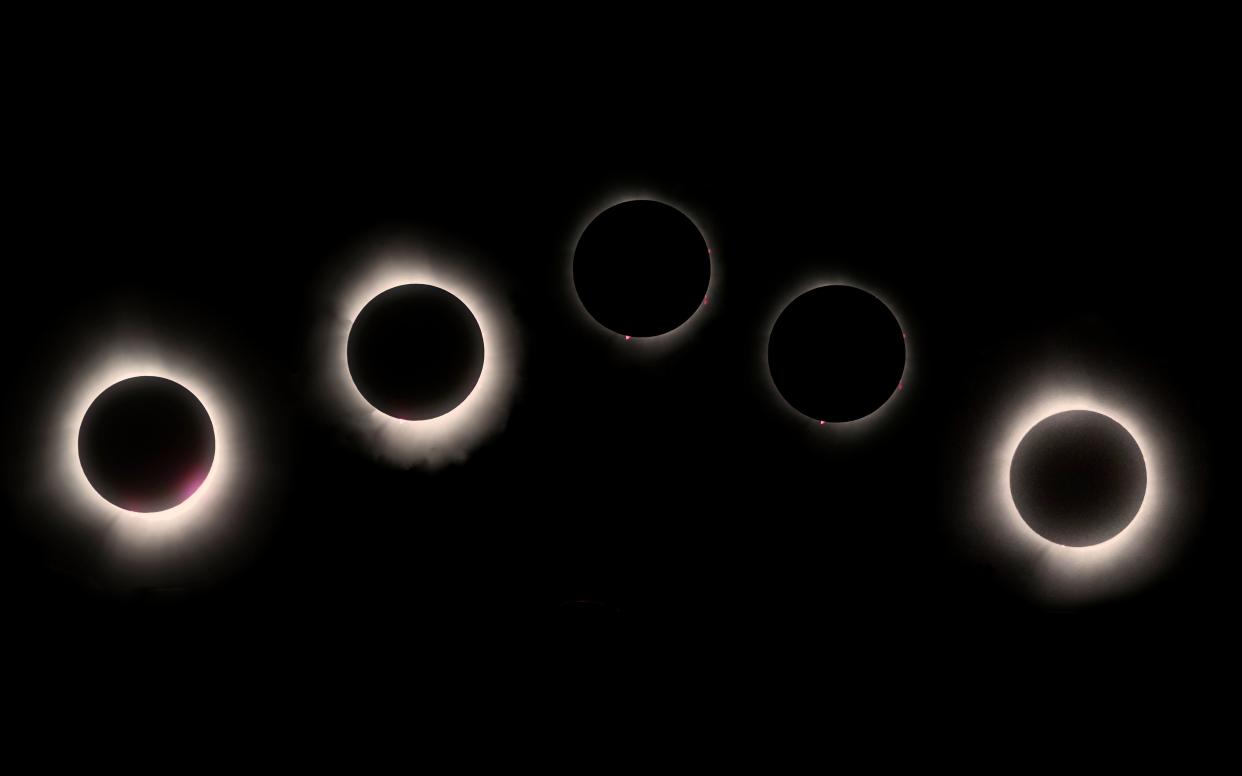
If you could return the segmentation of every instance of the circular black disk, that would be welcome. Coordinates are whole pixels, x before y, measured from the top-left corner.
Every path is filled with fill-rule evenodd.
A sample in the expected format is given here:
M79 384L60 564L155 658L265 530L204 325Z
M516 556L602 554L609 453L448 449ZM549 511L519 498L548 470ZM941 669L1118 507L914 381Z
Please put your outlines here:
M103 498L119 507L136 512L157 512L176 506L193 494L206 478L214 459L215 438L210 416L196 396L178 383L161 377L141 376L119 381L101 393L88 408L79 430L78 446L79 458L88 481Z
M652 337L672 331L688 320L704 301L711 273L708 246L691 219L672 206L651 200L636 200L615 205L597 216L581 235L574 255L573 272L575 287L584 307L593 318L608 329L627 336Z
M391 288L372 299L357 316L350 331L347 347L348 369L358 390L371 405L390 416L407 420L424 420L444 415L459 405L473 390L481 374L484 357L483 337L479 324L467 306L451 293L431 285L410 284Z
M775 386L790 405L810 418L831 422L844 422L862 418L882 406L899 386L905 367L905 344L902 330L895 316L879 299L860 289L840 284L817 288L802 294L787 306L775 323L768 342L768 365Z
M1037 423L1019 443L1011 464L1010 486L1015 505L1024 521L1039 535L1060 545L1078 547L1101 543L1121 533L1138 513L1146 491L1147 473L1141 450L1131 434L1120 424L1105 415L1088 410L1075 410L1055 414Z

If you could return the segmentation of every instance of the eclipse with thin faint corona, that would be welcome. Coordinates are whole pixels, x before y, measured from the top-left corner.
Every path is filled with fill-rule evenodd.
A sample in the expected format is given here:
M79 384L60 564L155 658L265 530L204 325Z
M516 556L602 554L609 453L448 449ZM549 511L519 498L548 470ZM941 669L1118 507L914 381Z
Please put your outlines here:
M905 337L898 320L884 303L866 291L846 285L827 285L807 291L792 301L781 313L771 331L768 344L768 364L772 380L782 397L800 413L823 422L846 422L862 418L878 410L900 387L906 359Z
M216 447L214 428L205 407L195 395L177 382L158 376L137 376L115 383L102 392L90 405L81 423L78 436L79 460L89 483L107 501L126 510L136 512L158 512L177 506L195 493L206 478L214 459Z
M478 383L484 362L484 339L479 323L469 308L457 297L442 288L425 284L406 284L386 290L368 302L355 319L349 333L347 347L348 369L355 385L367 402L385 414L404 420L426 420L445 415L463 402Z
M596 216L579 238L573 261L574 288L587 312L605 328L628 337L656 337L678 328L694 315L706 298L711 272L709 250L704 238L690 218L672 206L652 200L634 200L617 204Z
M1134 519L1143 503L1147 485L1147 471L1142 451L1134 438L1126 428L1108 416L1090 410L1070 410L1046 417L1029 430L1018 445L1010 467L1010 488L1018 513L1031 529L1047 540L1067 547L1084 547L1102 543L1120 534Z

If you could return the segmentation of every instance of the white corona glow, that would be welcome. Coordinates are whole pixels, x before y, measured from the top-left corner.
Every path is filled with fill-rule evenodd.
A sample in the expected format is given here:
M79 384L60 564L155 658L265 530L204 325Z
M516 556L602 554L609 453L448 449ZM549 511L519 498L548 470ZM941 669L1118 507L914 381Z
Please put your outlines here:
M337 294L335 307L318 346L324 356L323 384L336 411L341 414L344 423L360 437L362 444L387 463L406 468L418 465L433 467L463 460L481 440L503 428L511 402L516 373L519 343L514 319L501 304L455 262L431 258L413 248L404 247L385 250ZM358 314L371 300L388 289L407 284L424 284L438 287L454 295L469 308L481 329L484 345L483 367L473 390L461 403L444 415L424 420L405 420L390 416L373 407L358 390L348 369L347 348L349 333Z
M975 510L967 526L976 539L982 539L992 553L1000 553L1016 569L1033 594L1052 603L1077 603L1118 593L1149 577L1171 557L1186 524L1171 497L1179 491L1179 468L1170 449L1175 445L1169 435L1154 428L1132 406L1134 401L1078 387L1058 386L1034 393L993 430L980 480L982 508ZM1147 488L1138 512L1126 529L1102 543L1083 547L1062 546L1039 535L1023 520L1013 500L1009 474L1018 445L1034 426L1049 416L1072 410L1089 410L1112 418L1126 429L1140 447L1147 473Z
M799 283L792 293L775 304L766 321L766 326L761 327L762 335L757 351L760 355L760 369L766 389L783 415L813 431L823 432L827 430L833 438L849 437L873 431L895 413L895 405L901 405L897 400L909 387L913 374L914 361L908 331L902 315L884 295L863 284L848 279L822 276ZM905 344L905 357L903 371L897 387L885 402L868 415L850 421L838 422L821 422L802 413L791 405L780 392L772 378L768 362L768 346L772 331L781 314L795 300L807 292L823 287L836 285L849 286L866 292L880 300L896 318L902 331Z
M566 281L569 297L582 317L592 328L633 352L654 355L662 354L680 345L695 333L712 314L719 302L720 274L719 248L713 241L710 229L705 228L706 221L680 201L644 189L628 188L622 192L616 192L605 197L586 211L573 232L567 253L569 260L567 264ZM703 302L687 320L671 331L651 337L625 336L602 325L587 311L579 296L573 280L573 260L580 238L592 222L603 212L617 205L637 200L652 200L675 208L689 219L703 237L708 249L709 267L709 281Z
M133 572L174 567L208 555L237 526L238 506L253 467L247 465L249 445L240 443L237 410L207 371L195 361L171 356L146 346L123 348L96 359L58 401L53 434L49 444L50 477L44 488L62 503L67 519L84 524L82 528L102 531L106 555ZM206 478L188 498L173 507L157 512L134 512L110 503L92 487L80 462L78 444L80 428L88 408L103 391L122 380L141 376L157 376L179 383L196 396L209 415L215 438L215 454Z

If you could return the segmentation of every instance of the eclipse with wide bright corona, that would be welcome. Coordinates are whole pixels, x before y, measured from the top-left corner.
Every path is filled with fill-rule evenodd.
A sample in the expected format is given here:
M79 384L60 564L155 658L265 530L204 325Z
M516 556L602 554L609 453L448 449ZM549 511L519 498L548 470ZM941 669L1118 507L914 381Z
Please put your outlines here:
M97 493L111 503L130 512L160 512L179 505L195 493L207 477L215 457L215 434L211 419L201 401L187 388L167 378L149 375L132 377L113 384L95 398L82 420L78 436L78 454L84 474Z
M969 482L969 501L962 513L963 542L982 550L1034 598L1061 606L1097 601L1136 588L1173 562L1197 519L1195 492L1186 462L1191 460L1178 412L1135 385L1111 385L1097 376L1070 374L1078 366L1069 360L1042 367L1048 377L1021 373L1025 383L982 414L995 416L980 423L980 454Z
M797 411L820 422L841 423L859 420L877 411L901 386L906 360L905 335L896 317L882 301L864 290L849 285L828 285L808 290L789 303L776 320L768 340L767 359L770 376L779 394Z
M404 468L462 462L482 440L503 429L513 395L521 349L518 324L494 286L469 258L420 247L401 236L356 249L360 255L342 265L340 276L324 280L331 314L323 318L313 337L320 365L318 391L330 412L351 431L357 443L388 464Z
M445 415L460 405L474 389L482 372L485 354L483 335L479 323L465 303L446 290L427 284L405 284L386 290L368 302L353 322L347 342L347 364L354 384L368 403L385 414L402 420L421 421Z
M47 402L46 443L41 456L43 477L35 484L49 507L47 526L59 536L93 537L97 551L82 559L94 584L125 589L147 586L193 586L210 582L243 556L266 524L262 505L268 494L270 453L268 427L248 402L244 383L206 347L192 351L178 335L175 347L166 347L146 330L117 328L95 334L75 355Z
M604 327L626 337L650 338L666 334L685 324L705 302L711 275L710 251L704 237L691 219L673 206L653 200L639 199L618 203L596 216L581 234L573 255L573 283L587 314Z
M1092 546L1108 541L1126 529L1141 509L1147 485L1147 471L1142 452L1134 438L1121 424L1102 413L1081 409L1061 412L1044 418L1027 432L1015 451L1010 469L1010 488L1018 513L1033 531L1051 542L1068 547Z

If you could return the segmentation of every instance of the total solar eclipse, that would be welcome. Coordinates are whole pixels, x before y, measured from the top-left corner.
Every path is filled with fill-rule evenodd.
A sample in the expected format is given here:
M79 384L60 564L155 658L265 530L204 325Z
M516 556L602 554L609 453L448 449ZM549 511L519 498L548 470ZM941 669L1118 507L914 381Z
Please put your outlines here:
M102 392L89 407L81 423L78 436L78 452L82 468L92 487L105 499L115 505L132 512L158 512L174 507L189 498L205 480L213 462L216 448L215 434L210 417L200 400L185 387L169 379L153 376L137 376L115 383Z
M614 205L598 215L588 226L580 237L574 254L573 277L577 294L588 313L604 327L628 337L653 337L668 333L689 320L704 302L711 274L709 250L704 238L690 218L672 206L652 200L633 200Z
M443 289L428 284L407 284L388 289L367 303L355 320L349 334L347 346L348 369L357 389L372 406L391 417L407 420L426 420L446 414L462 403L478 383L484 362L484 340L480 325L471 311L460 299Z
M1072 410L1055 414L1043 419L1027 432L1015 451L1010 469L1010 489L1019 515L1036 533L1052 542L1069 547L1083 547L1102 543L1122 532L1134 519L1142 505L1147 486L1147 471L1141 448L1127 429L1108 416L1090 410Z
M767 353L770 375L779 393L793 408L815 420L838 423L860 419L878 410L900 386L906 359L905 339L900 324L886 305L873 295L854 286L830 285L809 290L792 301L780 314L770 334Z

